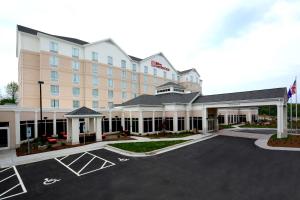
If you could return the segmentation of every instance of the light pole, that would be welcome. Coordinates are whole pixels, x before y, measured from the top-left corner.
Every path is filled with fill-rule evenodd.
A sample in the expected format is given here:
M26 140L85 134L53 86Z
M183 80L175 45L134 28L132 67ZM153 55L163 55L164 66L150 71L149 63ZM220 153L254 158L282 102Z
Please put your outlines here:
M41 87L43 83L44 85L44 81L38 81L39 86L40 90L40 121L42 122L43 119L42 114L42 87Z

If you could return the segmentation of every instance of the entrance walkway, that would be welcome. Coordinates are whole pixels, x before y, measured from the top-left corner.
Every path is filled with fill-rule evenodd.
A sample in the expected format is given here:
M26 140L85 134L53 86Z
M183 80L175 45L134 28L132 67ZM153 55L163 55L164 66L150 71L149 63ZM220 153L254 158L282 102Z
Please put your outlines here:
M246 130L240 131L238 130L240 129L222 129L224 130L220 130L217 134L219 135L235 137L247 138L254 139L258 139L265 138L269 137L269 134L264 134L254 133L250 131L248 132L244 131Z

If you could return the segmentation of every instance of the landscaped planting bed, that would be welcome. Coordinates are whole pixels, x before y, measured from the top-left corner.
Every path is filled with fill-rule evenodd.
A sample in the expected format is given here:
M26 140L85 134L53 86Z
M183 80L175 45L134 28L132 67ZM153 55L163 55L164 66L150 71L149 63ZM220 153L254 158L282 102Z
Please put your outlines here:
M150 134L148 134L144 137L153 138L151 139L162 138L178 138L185 137L197 134L189 131L183 131L181 132L176 133L168 132L161 132Z
M270 146L277 147L289 147L300 148L300 135L289 135L287 136L289 137L285 138L278 139L276 134L275 134L271 136L267 144Z

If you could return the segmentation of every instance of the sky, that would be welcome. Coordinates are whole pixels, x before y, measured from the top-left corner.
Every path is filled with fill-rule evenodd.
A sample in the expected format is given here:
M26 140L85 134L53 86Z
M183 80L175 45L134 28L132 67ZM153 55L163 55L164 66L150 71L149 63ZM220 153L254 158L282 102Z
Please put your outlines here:
M144 58L159 52L163 53L177 70L184 70L190 68L196 68L203 81L203 95L280 87L290 87L297 75L300 83L300 0L209 0L188 0L182 1L172 0L114 0L104 1L46 0L10 0L1 2L0 13L0 70L0 89L3 96L5 92L4 86L9 82L17 80L16 35L16 25L19 24L48 33L78 38L90 42L111 38L127 53L137 57Z

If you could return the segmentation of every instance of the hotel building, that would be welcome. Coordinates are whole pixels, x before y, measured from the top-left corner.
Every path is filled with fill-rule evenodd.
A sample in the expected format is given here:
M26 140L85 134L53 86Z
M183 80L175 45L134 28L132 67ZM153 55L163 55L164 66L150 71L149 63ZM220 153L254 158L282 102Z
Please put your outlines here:
M0 134L7 134L3 137L6 142L0 149L15 148L26 139L26 132L30 126L32 139L44 134L51 135L57 135L71 129L70 123L74 124L73 129L78 126L77 134L83 131L83 124L87 125L90 131L105 133L112 133L118 131L121 126L134 134L146 134L160 131L163 121L167 126L166 130L176 132L184 130L198 130L204 132L218 130L218 124L232 124L242 122L252 122L256 120L258 115L257 106L262 105L283 105L285 101L285 95L283 88L206 96L202 95L202 80L197 70L193 68L182 71L178 71L162 53L155 54L143 59L129 55L123 50L111 39L103 40L91 43L73 38L54 35L18 25L17 30L17 42L16 55L18 59L19 98L17 106L0 106ZM86 119L78 117L78 120L68 119L66 114L77 109L78 116L85 116L85 113L94 112L85 108L89 108L101 114L101 120L94 118ZM73 143L79 143L78 135L74 135L69 131L68 139ZM43 110L41 119L40 106L40 92L39 81L43 81L41 97ZM101 139L98 135L96 138Z

